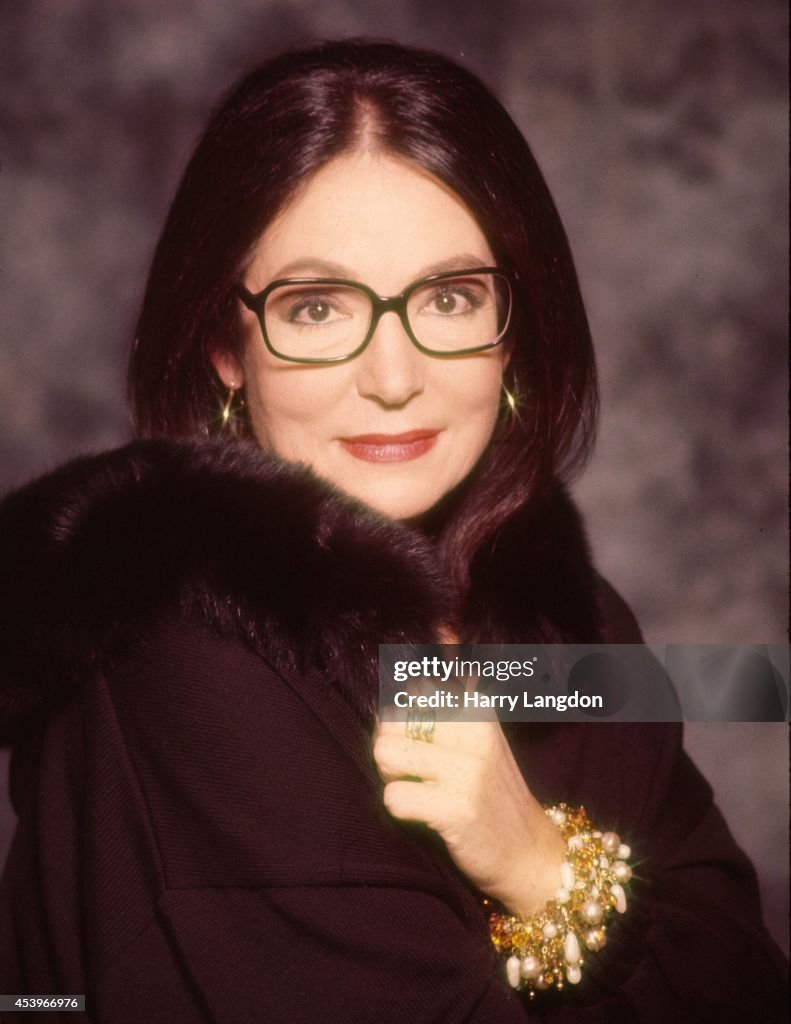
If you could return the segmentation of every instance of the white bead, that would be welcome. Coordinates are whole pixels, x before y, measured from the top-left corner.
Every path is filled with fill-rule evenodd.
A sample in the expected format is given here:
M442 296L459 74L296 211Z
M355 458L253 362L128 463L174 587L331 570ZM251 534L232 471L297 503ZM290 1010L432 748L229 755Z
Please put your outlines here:
M581 909L581 913L585 921L593 925L597 924L601 921L603 914L603 909L601 905L592 898L584 903Z
M566 971L566 976L569 983L575 985L579 983L581 979L581 968L576 964L567 966Z
M539 975L535 983L535 987L540 990L545 990L550 986L543 975Z
M620 844L620 838L615 832L606 832L601 837L601 841L602 847L607 854L616 854Z
M618 860L613 866L613 873L619 883L628 883L632 876L632 871L628 864Z
M622 844L618 848L617 853L617 857L622 860L627 860L631 855L631 851L630 847L626 844Z
M592 885L590 891L590 896L592 900L598 900L600 895L600 891L597 885Z
M578 939L575 933L571 930L566 933L564 945L565 958L568 963L573 964L578 963L581 958L581 952Z
M570 899L571 895L568 889L563 888L559 888L555 894L555 898L558 902L563 904L567 903Z
M569 890L573 889L575 885L575 877L574 870L570 863L564 861L561 865L560 870L562 887Z
M551 819L556 826L562 826L566 821L566 813L559 808L554 808L551 813Z
M552 939L556 937L558 933L558 928L554 923L550 921L544 925L542 930L544 937L548 939Z
M536 979L539 975L541 971L541 961L536 957L531 955L524 958L521 964L521 974L524 979Z
M597 839L598 839L602 837L602 833L599 831L592 831L592 836Z
M619 914L625 913L627 906L626 898L624 890L621 885L616 883L611 888L611 892L615 900L615 908Z
M609 862L608 858L602 855L599 860L600 867L606 870L609 866Z
M509 984L514 988L519 988L521 981L521 964L519 958L515 956L510 956L506 963L506 971Z
M567 845L569 849L573 850L577 850L581 849L583 845L583 841L581 836L577 834L573 834L567 841Z

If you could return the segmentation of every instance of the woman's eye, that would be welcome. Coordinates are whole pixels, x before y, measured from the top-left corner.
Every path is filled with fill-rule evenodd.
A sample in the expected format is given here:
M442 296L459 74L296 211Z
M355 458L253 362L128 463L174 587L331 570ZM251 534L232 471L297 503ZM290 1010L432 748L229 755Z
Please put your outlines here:
M286 319L291 323L317 325L333 322L342 318L342 312L326 298L317 295L294 302L287 311Z
M455 286L441 288L434 293L422 311L435 315L450 316L460 315L472 312L481 305L481 300L469 289Z

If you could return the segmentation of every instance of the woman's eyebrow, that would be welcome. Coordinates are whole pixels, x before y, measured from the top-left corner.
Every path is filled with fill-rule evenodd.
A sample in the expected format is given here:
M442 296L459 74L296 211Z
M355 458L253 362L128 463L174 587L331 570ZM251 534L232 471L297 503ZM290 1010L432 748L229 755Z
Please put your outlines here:
M275 275L275 279L297 276L321 276L350 278L354 275L350 269L341 264L317 258L301 258L283 265Z
M481 267L490 266L492 262L491 257L487 258L477 255L464 253L455 255L444 260L422 267L417 273L415 279L458 270L462 271Z
M274 279L281 279L296 276L318 276L335 277L365 282L353 269L342 264L319 258L307 257L291 261L279 269ZM490 265L491 259L468 253L460 253L416 269L409 281L412 281L438 274L458 270L462 271Z

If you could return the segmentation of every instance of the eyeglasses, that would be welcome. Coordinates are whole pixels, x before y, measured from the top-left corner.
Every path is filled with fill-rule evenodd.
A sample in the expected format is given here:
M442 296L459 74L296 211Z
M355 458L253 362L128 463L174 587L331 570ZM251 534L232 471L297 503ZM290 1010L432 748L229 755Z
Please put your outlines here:
M443 358L481 352L501 344L511 321L512 293L509 277L496 267L482 267L438 274L418 280L394 297L382 297L362 283L336 278L296 278L275 280L256 295L240 284L236 290L242 302L258 316L265 343L273 356L296 363L327 364L349 360L360 354L371 341L383 313L396 312L410 341L423 353Z

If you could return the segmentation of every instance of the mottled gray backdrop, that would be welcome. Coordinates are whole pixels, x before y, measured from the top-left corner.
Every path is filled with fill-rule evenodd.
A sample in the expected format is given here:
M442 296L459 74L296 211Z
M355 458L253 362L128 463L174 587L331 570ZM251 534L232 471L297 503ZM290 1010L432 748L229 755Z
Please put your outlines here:
M780 0L471 0L449 3L414 0L224 0L174 0L165 5L146 0L0 0L1 209L0 488L11 486L77 452L118 444L130 434L121 381L134 318L154 240L185 159L215 98L243 69L281 48L321 36L378 35L440 49L479 73L504 99L534 148L559 204L577 259L600 360L604 411L597 455L576 490L588 520L598 564L632 603L649 639L656 642L784 641L787 615L786 420L787 201L786 4ZM768 919L786 943L787 751L783 726L706 726L690 729L687 742L714 782L735 831L759 863ZM0 857L11 826L5 810Z

